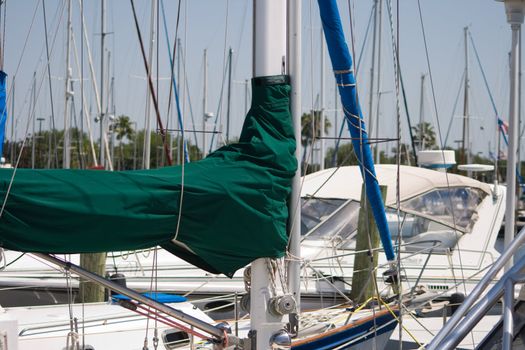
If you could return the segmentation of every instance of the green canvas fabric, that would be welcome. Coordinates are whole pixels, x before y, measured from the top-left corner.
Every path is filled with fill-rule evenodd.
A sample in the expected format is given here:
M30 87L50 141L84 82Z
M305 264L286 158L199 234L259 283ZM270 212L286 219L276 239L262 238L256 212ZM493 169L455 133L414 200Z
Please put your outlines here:
M134 250L159 245L191 263L213 273L223 273L230 276L237 270L259 257L283 257L286 248L288 211L287 200L291 191L291 180L297 168L295 156L295 143L289 105L290 86L288 76L272 76L252 79L253 102L244 123L239 142L222 147L203 160L187 164L150 170L112 172L92 170L39 170L17 169L0 223L0 245L9 249L29 252L72 253ZM0 198L4 199L13 173L13 169L1 169L0 174Z

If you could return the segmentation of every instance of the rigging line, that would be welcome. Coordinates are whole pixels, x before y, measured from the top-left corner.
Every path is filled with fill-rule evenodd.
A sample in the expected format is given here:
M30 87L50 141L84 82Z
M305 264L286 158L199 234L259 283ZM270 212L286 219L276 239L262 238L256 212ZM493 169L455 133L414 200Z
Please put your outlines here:
M2 69L4 65L4 57L5 53L4 49L6 44L6 35L7 37L6 30L6 23L7 5L7 0L5 0L4 3L5 8L4 9L3 29L2 31L3 35L2 50Z
M401 259L400 255L402 234L402 225L400 205L400 187L401 133L400 102L399 96L400 94L400 80L401 78L399 57L399 2L397 2L397 19L396 26L397 32L394 32L393 14L391 0L387 0L387 7L389 15L389 22L390 26L392 50L394 65L394 71L396 95L396 119L397 137L398 139L396 143L397 147L396 175L396 204L397 226L398 233L397 244L397 262L396 267L398 276L401 276ZM398 283L398 293L399 295L397 300L399 307L399 321L400 326L399 334L400 344L402 344L402 339L403 317L402 308L403 302L402 298L403 292L403 287L402 283Z
M7 6L6 2L2 3L0 1L0 18L2 15L2 5L4 5L3 18L3 20L1 24L3 28L0 37L2 40L2 44L0 47L0 69L4 71L4 65L5 45L5 15L7 12Z
M459 87L453 107L451 115L451 117L447 130L446 137L445 135L444 147L448 146L447 145L449 136L455 113L461 92L463 89L464 80L465 76L465 71L463 71L462 75L460 80Z
M222 110L222 106L224 94L224 88L226 77L227 68L228 68L226 63L224 66L223 77L222 81L221 86L219 101L217 108L217 110L214 122L214 126L211 140L209 149L208 154L212 152L214 140L215 138L215 134L217 134L217 127L218 119Z
M364 56L365 46L367 42L368 37L372 21L372 20L376 5L374 3L371 9L370 15L368 21L364 37L360 52L359 58L358 58L355 70L356 79L357 81L357 76L360 68L362 59ZM335 146L332 161L333 166L335 166L337 154L338 150L340 146L340 140L345 126L344 121L341 126L338 139ZM350 9L351 5L351 0L348 0L348 4L350 20L351 37L353 38L354 29L353 29L353 23ZM354 41L352 38L352 46L353 52L354 50ZM355 51L353 53L355 58Z
M51 76L50 59L48 38L47 19L45 8L45 0L42 0L43 19L44 27L45 42L47 63L46 65L47 67L48 80L50 99L51 115L51 119L52 129L54 130L56 129L55 122L54 101L53 97ZM54 154L54 158L56 162L56 168L59 168L58 161L58 156L57 137L56 133L52 133L52 138L54 145L53 144ZM52 159L50 156L48 159L47 167L51 168Z
M13 173L9 182L4 199L0 208L0 218L2 217L6 206L18 167L22 158L23 151L26 144L28 138L24 136L22 143L13 171ZM17 77L16 76L20 67L23 55L27 46L29 36L32 30L35 18L39 5L37 2L32 20L23 48L21 56L13 77ZM65 2L64 2L58 21L57 28L54 35L51 50L53 50L56 39L58 32L59 25L61 21L64 11L65 6ZM26 126L25 135L27 135L29 131L29 126L34 115L35 110L33 110L33 114L27 122ZM37 99L40 94L43 81L43 76L38 90ZM7 95L7 97L10 97L12 90L12 86Z
M71 83L71 91L73 95L71 96L70 107L71 108L70 113L72 116L73 123L77 131L77 148L76 146L78 160L79 162L79 168L81 169L85 169L85 160L82 154L82 141L83 135L80 128L79 129L78 123L75 104L74 97L73 83L72 81Z
M172 75L174 75L174 58L175 58L177 47L178 49L177 43L179 26L180 20L181 4L182 0L179 0L178 4L175 30L175 34L173 48L172 55L171 53L170 60L172 56L173 58L173 62L170 63L170 70ZM169 96L168 103L167 115L170 115L171 107L171 101L172 103L171 97L173 94L173 85L170 84ZM163 3L162 1L162 5L163 7ZM169 37L167 40L169 41Z
M375 3L374 3L371 9L370 15L368 21L368 22L362 44L359 57L357 61L355 74L357 77L360 68L362 59L364 55L365 47L368 37L372 21L373 16L375 9ZM353 35L353 30L351 33L352 37ZM350 0L348 0L349 2L349 7L350 5ZM354 41L355 40L352 40L352 45Z
M428 47L422 13L421 7L420 0L417 0L419 16L423 38L425 50L426 61L429 73L430 82L432 94L433 101L433 105L437 124L438 136L441 148L443 150L443 143L439 118L438 113L437 103L430 61ZM450 210L453 222L454 229L453 229L455 236L461 235L456 228L456 219L451 195L449 195L450 203ZM464 274L462 260L461 248L458 243L457 247L458 255L462 277L463 281L465 279ZM447 170L448 169L444 168L444 173L446 178L447 186L450 192L450 184ZM443 163L445 163L444 153L442 152ZM466 295L466 287L464 284L464 291Z
M38 1L35 7L29 29L25 39L24 43L17 66L13 75L13 81L15 80L22 62L22 58L24 57L25 52L32 29L35 22L36 15L39 5L40 1ZM12 93L12 87L10 87L6 97L6 100L10 98ZM2 113L2 114L6 113L5 109ZM1 216L1 211L0 214Z
M394 69L394 74L396 93L396 110L397 132L397 141L398 155L400 155L401 126L400 117L400 70L398 46L396 39L394 30L393 15L391 0L387 0L386 2L389 16L389 20L391 37L392 50ZM398 178L396 184L396 201L399 202L400 193L399 182L399 175L400 162L398 162L397 167L397 172ZM399 40L399 33L397 33L397 40ZM397 23L399 25L399 18ZM398 219L398 224L400 222Z
M81 99L80 103L81 107L81 125L83 126L84 112L87 106L85 99L84 93L83 88L84 90L83 77L83 35L81 35L81 61L79 66L78 54L77 49L76 42L73 30L72 31L72 42L74 58L78 69L80 70ZM90 118L87 118L88 136L89 143L92 157L94 161L94 165L97 166L98 164L96 160L96 154L93 141L91 123ZM82 132L83 128L82 126Z
M139 40L143 60L148 78L148 85L151 91L151 96L155 110L158 124L160 131L161 137L163 142L164 150L166 154L168 165L171 166L172 164L172 159L168 148L165 129L164 129L157 101L156 94L154 90L152 79L151 80L150 68L146 58L142 37L134 4L134 0L130 0L131 5L136 29Z
M481 63L480 57L479 57L477 49L475 45L473 37L469 30L468 33L478 64L480 68L485 86L489 95L490 100L497 120L498 128L503 137L505 143L508 147L508 139L505 133L503 120L500 117L492 94L490 89L490 85L488 83L485 72ZM519 183L523 184L524 180L521 174L519 164L516 167L516 173L518 180L519 178ZM499 157L499 153L497 149L495 157ZM523 129L525 131L525 125ZM520 133L523 134L523 131Z
M243 18L246 19L242 21L242 24L239 32L239 36L236 48L238 53L240 53L240 50L244 35L242 34L246 31L244 29L246 25L246 23L249 17L246 15L248 7L248 0L243 3L245 4L243 12ZM233 72L235 76L238 60L239 55L238 54L236 60L235 58L235 62L233 65Z
M97 80L95 77L95 73L93 65L93 60L91 54L91 50L89 42L87 35L87 31L85 22L85 18L82 14L81 21L82 28L81 32L82 34L82 39L86 46L88 63L91 79L93 89L93 93L97 110L98 115L102 114L101 104L99 91L97 85ZM99 166L98 161L96 156L94 160L94 165ZM99 152L103 152L102 148ZM105 145L108 142L105 140ZM79 0L79 4L82 0Z
M364 55L364 50L367 40L374 12L376 6L374 2L371 10L366 29L365 34L361 48L360 53L355 69L356 81L362 58ZM342 121L339 134L338 139L334 148L334 152L332 158L332 163L334 167L336 164L337 153L339 149L340 145L340 141L345 125ZM350 31L352 46L352 50L355 58L354 44L355 40L354 39L354 31L352 17L352 11L350 10L352 5L351 0L348 0L348 4L350 23Z
M172 85L172 89L170 89L170 93L172 91L174 92L178 116L178 120L181 131L181 136L183 144L184 160L186 163L190 162L190 159L187 147L187 143L184 135L184 125L183 118L180 106L179 93L175 76L173 69L171 71ZM161 0L162 11L164 28L166 39L170 64L171 67L174 67L174 56L172 57L170 53L171 49L169 40L164 7L164 2L165 1ZM177 153L181 152L177 148ZM178 50L181 50L180 46Z
M304 175L308 174L309 160L313 163L314 159L315 137L316 133L315 122L315 113L314 104L315 106L314 97L314 80L313 57L313 29L312 0L309 0L309 9L310 39L310 81L311 113L310 127L311 131L311 151L310 149L308 163L306 157L304 160ZM305 143L305 148L308 148L308 138ZM323 38L320 39L323 40Z
M80 45L81 43L80 54L80 79L81 101L81 106L80 115L81 123L83 126L83 121L85 117L84 98L84 84L83 80L84 74L84 38L81 32ZM83 0L80 0L80 20L82 20L84 12L84 5ZM90 145L93 153L92 154L93 159L96 158L96 153L95 153L93 144L91 141ZM74 46L74 51L77 64L78 64L78 57L76 49L76 45L72 45ZM90 134L90 141L91 139L91 128L89 127L88 130ZM90 127L90 122L88 117L88 125ZM83 344L84 342L84 332L83 334ZM81 31L82 33L82 26ZM74 40L74 35L73 38Z
M29 29L25 39L21 54L20 53L20 58L16 68L13 77L16 77L17 74L21 65L24 54L27 47L29 37L32 31L33 26L35 22L35 19L36 15L39 5L40 1L38 1L35 7L35 8Z
M401 72L400 65L399 68L399 75L401 87L402 97L403 95L403 101L407 118L409 133L411 141L411 145L415 163L416 168L418 165L418 160L415 143L415 139L413 133L411 121L406 94L403 78Z
M177 42L179 26L181 0L179 0L179 6L177 16L177 26L175 31L175 35L173 47L173 56L170 55L170 45L168 33L168 28L166 22L166 18L164 8L164 1L161 1L162 9L162 16L164 20L164 27L168 49L168 54L170 57L170 71L173 83L174 84L170 84L170 97L167 101L171 102L171 92L175 91L175 99L177 106L177 110L179 118L179 123L181 127L181 136L183 140L184 154L184 162L182 162L181 175L181 187L179 205L179 212L177 216L177 226L173 240L176 240L179 235L180 225L182 217L182 206L184 195L185 164L190 161L185 138L184 140L184 127L182 119L182 115L180 110L179 97L176 84L174 70L174 60L177 47ZM171 155L167 152L169 166L171 164ZM177 155L180 153L179 149L177 147Z
M357 153L359 151L360 155L359 159L364 159L364 147L363 137L366 137L368 135L364 129L364 122L360 115L356 116L358 120L359 140L359 150L357 150L353 150ZM350 10L350 2L349 4L349 17L351 29L351 34L352 54L355 58L355 41L352 14L353 11ZM368 171L365 166L363 162L358 162L361 172L363 176L363 185L362 187L367 193L365 177L365 170ZM344 105L343 107L345 118L349 128L351 128L351 123L353 123L350 118L353 117L346 109ZM365 220L365 229L367 233L369 249L369 252L371 248L370 233L370 229L369 220ZM359 98L357 86L357 76L355 79L355 83L356 105L360 104L359 103ZM368 210L368 196L363 196L364 203L361 203L367 212ZM375 308L372 308L372 313L374 317L374 334L377 326L375 315ZM377 288L377 283L374 283L374 288L379 296L379 292ZM352 67L348 67L348 69L352 70ZM374 26L376 25L374 22ZM337 82L337 75L336 80Z
M156 46L156 68L155 66L156 72L156 90L159 94L160 96L159 89L159 49L160 35L159 24L160 26L159 19L159 0L156 0L156 27L157 25L156 31L157 35ZM168 127L169 119L169 114L166 114L166 128Z
M213 145L215 140L215 133L220 114L222 111L223 98L224 90L224 86L226 78L227 66L227 56L229 61L229 55L227 55L227 42L229 18L229 0L226 0L226 17L224 37L224 45L223 66L224 68L220 94L219 105L217 109L217 112L214 123L214 130L213 128L214 133L212 136L211 140L208 154L212 152ZM221 139L225 139L222 136L221 134Z
M371 243L371 238L370 225L369 220L366 220L366 228L368 241L368 245L369 253L372 248ZM364 120L359 116L359 121L360 137L363 138L363 133L366 133L366 137L369 134L363 129L364 125ZM376 278L378 276L373 276L372 280L373 284L373 288L378 296L380 295ZM374 336L377 336L376 332L377 328L375 309L373 306L372 310L374 326ZM352 30L351 40L352 44L352 52L354 58L355 56L355 43L354 30ZM364 159L363 139L360 139L360 145L361 159ZM365 198L364 203L366 210L366 215L368 215L368 196L364 195L363 198ZM357 86L357 76L356 78L356 103L359 104L359 96ZM364 181L364 174L363 176L363 187L366 192L366 181ZM381 10L377 13L377 6L374 13L376 19L379 12L381 15ZM375 29L377 24L375 19L374 21L374 40L375 38ZM369 111L370 114L369 119L371 122L373 117L372 111ZM376 275L372 273L372 268L373 264L370 264L370 275ZM379 17L380 24L379 25L379 29L381 28L382 18ZM382 0L379 0L379 5L382 6ZM352 20L352 12L350 13L350 20ZM379 56L378 57L378 65L380 65ZM363 169L367 168L362 164ZM379 99L378 101L378 111L379 109ZM354 22L352 21L352 28ZM372 80L374 79L372 75ZM373 254L370 255L373 257ZM378 80L379 82L379 75ZM379 43L380 46L380 40Z
M184 78L184 85L186 90L186 94L188 98L188 102L189 106L191 120L194 128L193 133L195 141L195 145L197 145L198 144L197 135L196 125L192 106L191 97L188 80L187 75L185 75ZM184 71L186 71L186 60L184 59L184 55L181 55L181 60L183 67Z
M342 138L342 134L345 127L345 123L343 122L342 121L340 128L338 136L332 157L332 166L334 166L334 168L337 164L337 158L338 160L337 154L340 146L340 142Z

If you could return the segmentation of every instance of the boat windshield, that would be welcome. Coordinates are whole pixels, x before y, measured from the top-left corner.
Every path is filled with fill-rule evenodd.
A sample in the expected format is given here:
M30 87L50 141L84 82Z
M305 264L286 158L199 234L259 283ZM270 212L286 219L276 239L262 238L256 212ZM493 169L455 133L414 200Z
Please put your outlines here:
M341 239L345 239L357 229L357 223L359 212L359 203L351 200L336 199L302 198L302 204L301 227L301 234L304 238L313 240L318 239L330 239L338 235Z
M393 241L398 240L399 230L401 226L401 242L407 246L403 250L412 251L416 249L433 248L434 253L441 253L453 249L461 236L461 232L469 232L477 219L477 208L486 195L483 191L466 187L459 187L448 189L435 189L405 201L401 203L401 210L399 219L395 208L387 208L387 220ZM327 199L310 197L302 199L301 234L304 240L332 240L336 237L342 243L341 248L353 248L353 238L357 230L360 205L358 201L341 199ZM454 220L459 231L457 232L452 229ZM434 243L438 245L434 249Z
M454 188L439 188L425 193L401 203L401 207L406 211L421 215L439 222L441 222L450 227L456 227L464 232L469 232L477 219L477 208L487 194L478 189L467 187L458 187Z

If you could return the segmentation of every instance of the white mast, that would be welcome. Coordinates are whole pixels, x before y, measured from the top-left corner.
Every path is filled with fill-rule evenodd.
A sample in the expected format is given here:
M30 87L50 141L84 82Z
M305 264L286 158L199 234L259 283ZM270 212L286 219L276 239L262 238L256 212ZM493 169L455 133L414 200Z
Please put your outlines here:
M286 42L287 24L286 1L276 0L255 0L253 4L254 8L253 75L257 77L280 75L284 73L284 65L286 61ZM275 316L269 312L269 302L271 297L269 272L267 259L260 258L251 263L251 290L250 301L251 329L256 331L256 350L267 350L270 346L269 341L272 335L282 328L282 316Z
M87 56L88 60L88 64L93 88L95 101L97 109L98 116L97 121L102 114L100 95L97 87L96 78L89 40L87 33L85 22L85 18L82 12L81 20L82 24L82 33L86 47ZM85 96L83 96L82 100L84 110L88 113L85 103ZM99 163L94 154L93 160L95 168ZM79 5L82 9L82 0L79 0ZM104 149L100 148L100 153ZM102 147L102 141L100 145ZM78 68L79 66L77 61ZM89 120L89 117L86 119ZM90 125L90 122L87 123Z
M32 135L31 133L32 138L31 167L33 169L35 169L35 143L36 139L35 134L36 115L35 117L36 109L36 70L33 75L33 81L31 93L32 106L30 110L29 116L32 120Z
M320 51L321 56L320 65L321 69L320 84L320 135L320 170L323 170L325 167L324 161L325 155L325 120L326 117L324 111L325 87L324 69L325 65L325 41L323 31L321 28L321 47Z
M291 111L294 124L294 131L296 142L296 146L295 155L297 160L301 159L301 83L301 12L301 0L288 0L288 44L288 71L291 78L291 84L292 88L291 97ZM291 229L290 233L289 252L292 257L300 257L300 221L301 217L300 196L301 174L301 166L299 165L292 183L292 192L290 202L290 213L289 226ZM290 329L292 333L296 333L298 329L297 315L300 311L300 271L301 265L299 259L292 259L288 264L288 287L292 294L296 302L296 308L297 314L290 314Z
M105 167L105 139L106 139L104 123L105 123L104 116L104 62L105 34L105 0L101 0L101 49L100 56L101 62L100 85L100 115L99 119L100 125L100 139L99 144L100 159L99 164L103 167Z
M514 237L515 227L516 184L516 161L518 128L518 120L517 122L519 100L518 91L518 81L519 49L520 45L519 38L519 32L524 19L525 4L525 0L505 0L505 5L507 16L507 22L511 25L512 35L512 40L510 66L510 95L509 118L509 139L506 176L507 191L505 221L505 247L509 246ZM505 267L505 271L509 270L513 263L512 257Z
M373 122L374 119L373 116L374 84L375 76L374 70L376 53L375 54L376 46L377 29L378 9L378 0L374 0L374 13L373 30L372 53L371 58L372 62L371 63L370 73L369 96L369 106L368 110L369 116L368 120L369 130L369 134L372 135L373 127L374 127Z
M206 132L207 110L207 67L208 63L207 58L207 49L204 49L204 73L203 100L203 142L202 157L204 158L206 155L206 136L207 138Z
M145 118L145 130L143 160L143 169L150 169L151 140L151 115L150 111L151 97L151 91L147 87L146 113ZM150 31L150 44L148 56L149 73L151 76L152 72L153 61L152 59L155 36L155 17L156 1L151 1ZM150 77L148 75L146 82Z
M379 130L379 116L380 112L382 88L381 83L382 71L381 73L382 39L382 0L379 0L379 5L377 18L378 20L378 27L377 62L377 83L376 92L377 98L375 118L374 126L375 142L375 163L380 165L380 153ZM372 118L372 112L371 112L370 118Z
M419 120L419 140L420 144L419 145L420 151L423 151L425 149L424 138L423 126L424 122L424 89L425 75L424 72L421 76L420 98Z
M225 144L228 144L230 139L230 131L231 109L231 101L232 79L232 66L233 50L230 46L229 50L228 67L228 86L227 99L226 128L226 133Z
M71 7L71 0L68 0L68 13L67 28L66 61L66 68L65 91L65 96L64 119L64 130L63 153L63 169L70 169L70 133L68 105L70 97L70 81L71 77L70 56L71 29L72 12Z
M464 40L465 48L464 46L465 62L464 95L463 128L463 135L462 142L463 152L462 156L463 158L461 162L469 164L471 163L470 138L470 131L469 108L469 89L470 81L469 83L468 48L468 27L464 27ZM471 172L469 172L469 176L471 176Z
M16 164L16 158L14 154L15 150L14 130L15 118L15 82L14 78L12 82L11 93L11 122L10 143L10 163L12 164ZM51 147L49 147L49 150L51 150ZM51 140L51 137L48 138ZM50 168L50 166L47 167Z

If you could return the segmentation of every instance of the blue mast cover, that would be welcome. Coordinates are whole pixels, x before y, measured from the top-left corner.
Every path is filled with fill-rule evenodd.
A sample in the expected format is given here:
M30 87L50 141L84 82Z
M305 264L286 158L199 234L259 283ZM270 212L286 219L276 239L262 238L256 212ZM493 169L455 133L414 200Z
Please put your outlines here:
M366 189L366 193L371 205L382 243L388 260L393 261L395 257L385 211L378 182L376 178L374 165L362 114L358 101L355 79L352 67L352 59L345 40L337 5L335 0L318 0L321 18L328 48L347 123L352 139L352 143L359 162Z
M3 154L3 147L5 135L5 126L7 117L6 94L6 82L7 74L3 71L0 70L0 158Z

